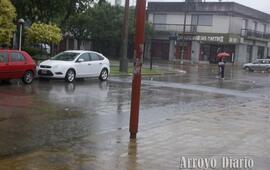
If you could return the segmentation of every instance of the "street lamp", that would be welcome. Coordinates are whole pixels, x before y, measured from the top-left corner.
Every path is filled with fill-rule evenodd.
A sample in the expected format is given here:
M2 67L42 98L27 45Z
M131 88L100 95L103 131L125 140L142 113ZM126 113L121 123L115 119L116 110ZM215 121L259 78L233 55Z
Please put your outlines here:
M18 22L20 25L19 39L19 51L21 51L22 37L22 32L23 24L25 23L24 18L23 20L22 18L18 20Z

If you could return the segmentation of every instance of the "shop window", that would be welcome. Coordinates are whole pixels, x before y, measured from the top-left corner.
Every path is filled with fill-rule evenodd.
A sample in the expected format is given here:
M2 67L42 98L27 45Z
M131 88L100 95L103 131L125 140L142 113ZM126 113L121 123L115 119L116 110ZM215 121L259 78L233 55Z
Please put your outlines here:
M264 57L264 47L259 46L258 49L257 53L258 59L263 59Z
M253 46L249 45L248 44L247 48L248 62L252 62L252 56L253 50Z

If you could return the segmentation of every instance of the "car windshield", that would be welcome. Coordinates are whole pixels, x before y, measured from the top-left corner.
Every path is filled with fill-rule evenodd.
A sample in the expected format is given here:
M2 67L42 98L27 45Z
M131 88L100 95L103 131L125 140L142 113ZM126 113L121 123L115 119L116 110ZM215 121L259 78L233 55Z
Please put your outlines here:
M71 61L75 60L75 59L79 54L80 53L68 52L63 52L53 57L51 60L55 60L66 61Z

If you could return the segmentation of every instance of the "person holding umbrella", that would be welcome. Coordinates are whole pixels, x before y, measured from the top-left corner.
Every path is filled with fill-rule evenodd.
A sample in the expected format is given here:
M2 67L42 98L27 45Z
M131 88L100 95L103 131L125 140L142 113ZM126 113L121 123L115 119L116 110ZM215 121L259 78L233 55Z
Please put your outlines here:
M223 60L227 57L230 57L230 54L226 52L220 52L219 54L218 52L217 58L219 62L218 61L219 73L220 78L219 76L219 78L224 79L225 65L225 61Z

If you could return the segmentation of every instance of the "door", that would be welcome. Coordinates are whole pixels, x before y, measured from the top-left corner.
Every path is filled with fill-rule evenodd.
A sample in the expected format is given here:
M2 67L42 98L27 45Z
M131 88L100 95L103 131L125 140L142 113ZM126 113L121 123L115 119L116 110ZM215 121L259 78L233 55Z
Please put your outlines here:
M259 72L262 62L262 60L255 60L257 61L253 62L253 66L252 64L251 69L256 70L258 70Z
M0 52L0 79L6 79L10 78L10 72L9 72L10 70L8 62L8 53L6 52Z
M253 59L252 60L253 47L250 45L248 45L247 48L248 62L251 63Z
M103 63L103 62L97 54L92 52L91 55L91 64L92 70L91 68L93 75L94 76L98 76L100 75Z
M266 60L262 60L262 63L260 65L260 71L264 71L267 70L268 62Z
M9 61L10 71L11 69L10 74L11 78L19 78L23 77L24 74L28 66L27 67L27 62L24 56L19 52L11 52L10 55L10 63Z
M83 55L82 53L76 62L75 64L77 75L75 76L80 77L89 77L91 74L91 68L90 57L89 53L83 53Z

